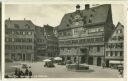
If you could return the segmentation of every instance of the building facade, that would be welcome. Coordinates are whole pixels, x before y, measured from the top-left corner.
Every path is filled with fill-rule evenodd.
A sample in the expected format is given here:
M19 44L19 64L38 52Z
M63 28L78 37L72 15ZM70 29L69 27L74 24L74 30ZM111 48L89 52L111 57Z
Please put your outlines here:
M59 54L58 41L57 37L54 34L54 30L53 30L54 28L48 25L44 25L44 27L37 26L33 24L30 20L11 20L9 19L5 21L5 55L6 59L9 59L13 61L34 61L43 59L47 57L54 57L58 55Z
M48 57L55 57L59 55L59 51L58 38L57 39L56 35L54 31L54 27L48 25L44 25L43 29L44 27L44 33L46 40L46 45L47 51L46 52Z
M105 46L106 46L105 49L106 47L105 52L105 56L106 66L108 67L112 67L117 68L117 64L118 65L123 63L124 53L124 26L120 23L118 23L114 31L108 41Z
M35 47L37 54L36 56L38 60L40 59L41 60L51 57L53 57L58 56L59 52L58 43L58 38L55 36L54 31L54 27L47 25L42 26L44 27L40 27L36 26L35 31L35 39L36 49Z
M104 49L105 43L108 39L114 28L113 22L112 19L111 5L102 5L90 8L90 5L88 4L86 4L84 10L80 10L80 5L77 5L76 7L76 11L74 12L65 14L60 24L57 28L58 32L58 36L60 52L60 55L63 59L63 61L70 60L74 63L79 62L83 63L87 63L93 65L101 66L101 65L104 61L105 47Z
M35 56L36 60L40 60L46 57L43 56L46 56L46 40L44 35L44 31L43 27L37 26L35 28L35 47L36 55Z
M34 60L34 52L35 54L34 47L34 37L35 25L29 20L10 20L10 17L9 19L5 21L5 57L6 59L10 59L16 61L30 61Z

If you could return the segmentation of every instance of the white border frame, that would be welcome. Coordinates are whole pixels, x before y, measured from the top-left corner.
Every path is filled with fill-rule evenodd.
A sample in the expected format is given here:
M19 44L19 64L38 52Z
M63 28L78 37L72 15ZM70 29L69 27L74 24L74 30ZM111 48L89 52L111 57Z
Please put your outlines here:
M126 27L127 29L127 25L128 24L124 25L124 48L125 52L124 50L125 57L124 55L125 59L124 57L125 65L125 71L124 75L125 74L124 78L33 78L29 79L25 78L16 79L10 78L8 79L4 78L5 66L5 58L4 60L5 54L5 48L4 50L5 46L5 41L4 43L5 37L5 29L4 24L5 20L4 16L5 18L5 4L49 4L47 5L54 4L123 4L125 6L124 11L125 13L128 9L127 8L127 2L125 1L99 1L101 2L94 1L90 2L92 1L74 1L76 2L72 1L74 2L68 1L70 2L60 2L62 3L58 2L2 2L2 72L1 70L2 74L2 80L7 81L17 81L17 80L21 81L23 80L28 81L32 80L35 81L33 80L40 81L126 81L127 79L127 68L126 70L127 66L126 67L127 63L127 53L126 49L127 51L127 45L126 47L127 41L127 32ZM126 16L127 17L127 14L123 14ZM127 24L127 19L125 19L126 20L125 24L126 22Z

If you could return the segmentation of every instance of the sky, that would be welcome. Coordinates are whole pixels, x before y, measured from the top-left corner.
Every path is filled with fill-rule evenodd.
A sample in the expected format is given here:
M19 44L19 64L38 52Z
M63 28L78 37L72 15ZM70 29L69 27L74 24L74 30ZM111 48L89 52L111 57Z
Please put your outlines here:
M6 4L5 7L5 19L11 18L9 19L14 20L23 20L25 18L27 20L31 20L34 24L38 26L42 26L48 24L54 27L59 25L63 16L65 15L63 14L74 12L76 10L75 6L77 5L75 4ZM116 4L112 4L112 11L113 21L114 25L117 25L118 22L120 22L124 25L125 24L124 21L125 17L124 14L125 13L124 10L124 6L122 5ZM86 4L80 4L81 8L80 8L81 10L84 9L84 5ZM91 7L93 6L92 4Z

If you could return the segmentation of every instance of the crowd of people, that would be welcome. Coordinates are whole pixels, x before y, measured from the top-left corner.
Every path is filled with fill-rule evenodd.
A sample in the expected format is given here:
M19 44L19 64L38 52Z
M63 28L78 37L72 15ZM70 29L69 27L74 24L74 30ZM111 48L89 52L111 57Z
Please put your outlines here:
M24 71L20 69L16 68L15 71L15 73L14 74L16 78L20 78L23 77L23 78L27 77L31 78L32 76L32 71L30 69L29 71L27 67L25 70L26 71Z

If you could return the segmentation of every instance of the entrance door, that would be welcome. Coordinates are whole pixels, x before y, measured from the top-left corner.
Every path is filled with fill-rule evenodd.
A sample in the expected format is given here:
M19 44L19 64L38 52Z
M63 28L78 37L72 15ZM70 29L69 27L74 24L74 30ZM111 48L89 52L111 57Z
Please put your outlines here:
M106 60L106 67L109 67L109 60Z
M89 57L88 59L88 63L89 65L93 65L93 57Z
M99 56L97 59L97 66L101 66L101 58Z

